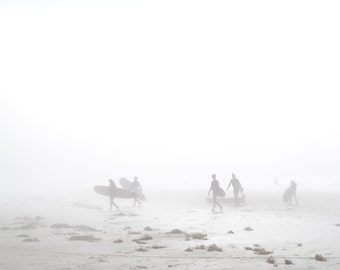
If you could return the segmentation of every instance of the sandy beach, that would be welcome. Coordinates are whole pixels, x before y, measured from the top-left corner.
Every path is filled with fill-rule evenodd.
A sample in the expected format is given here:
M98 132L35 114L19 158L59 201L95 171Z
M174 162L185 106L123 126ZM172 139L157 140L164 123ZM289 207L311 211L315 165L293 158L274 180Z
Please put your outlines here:
M131 200L116 199L121 211L108 212L108 199L89 190L83 192L69 193L59 197L27 195L2 195L0 206L1 211L0 224L0 269L12 270L25 269L270 269L274 267L286 269L340 269L340 248L338 241L340 234L340 221L339 210L334 207L339 203L339 193L319 193L307 192L299 194L300 204L296 206L284 205L281 201L280 191L269 193L250 192L244 206L240 207L225 204L223 213L213 213L210 206L206 202L206 192L177 192L161 191L150 193L147 200L141 207L133 208ZM325 262L314 260L317 254L327 258Z

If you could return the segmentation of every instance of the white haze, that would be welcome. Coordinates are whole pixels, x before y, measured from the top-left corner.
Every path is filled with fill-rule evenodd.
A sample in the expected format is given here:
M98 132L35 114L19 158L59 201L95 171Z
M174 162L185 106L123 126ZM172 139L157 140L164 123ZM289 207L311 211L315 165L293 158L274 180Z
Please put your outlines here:
M340 30L339 2L335 1L146 1L62 1L58 3L41 1L2 1L0 5L0 184L22 187L40 185L50 188L58 186L79 186L83 188L97 184L106 184L108 179L131 178L136 175L146 188L209 188L211 174L216 173L219 180L229 179L232 172L251 187L259 183L272 185L275 177L288 183L292 179L305 186L315 183L315 189L327 184L333 190L339 178L340 144L339 114Z

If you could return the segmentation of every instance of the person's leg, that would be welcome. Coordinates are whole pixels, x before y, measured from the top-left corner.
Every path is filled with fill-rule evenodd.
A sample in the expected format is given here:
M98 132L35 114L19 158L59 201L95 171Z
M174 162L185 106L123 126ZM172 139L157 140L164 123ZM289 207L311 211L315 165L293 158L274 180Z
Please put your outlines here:
M294 192L293 194L295 201L296 206L298 203L296 195L296 192Z
M234 194L234 201L236 206L238 206L238 201L239 189L235 189L233 190Z
M216 212L215 211L215 207L217 202L217 196L213 195L213 207L212 211Z
M110 213L112 211L113 197L110 196L109 198L110 202Z
M112 205L113 204L116 208L118 212L119 210L119 208L117 204L115 204L114 199L113 197L112 200L111 207Z
M220 212L222 212L223 207L222 206L217 200L216 198L216 203L219 207L220 208Z

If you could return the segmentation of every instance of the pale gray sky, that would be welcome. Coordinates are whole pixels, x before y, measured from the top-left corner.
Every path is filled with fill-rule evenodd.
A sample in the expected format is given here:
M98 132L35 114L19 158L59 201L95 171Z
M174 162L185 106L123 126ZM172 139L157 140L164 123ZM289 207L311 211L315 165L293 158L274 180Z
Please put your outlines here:
M0 181L52 183L100 183L110 178L140 176L141 180L160 186L166 186L175 183L185 186L210 180L210 174L216 172L221 178L228 177L234 171L243 178L288 177L339 177L340 145L339 109L340 39L340 4L336 1L134 1L71 1L54 2L42 1L7 1L0 3L0 124L1 128L0 141Z

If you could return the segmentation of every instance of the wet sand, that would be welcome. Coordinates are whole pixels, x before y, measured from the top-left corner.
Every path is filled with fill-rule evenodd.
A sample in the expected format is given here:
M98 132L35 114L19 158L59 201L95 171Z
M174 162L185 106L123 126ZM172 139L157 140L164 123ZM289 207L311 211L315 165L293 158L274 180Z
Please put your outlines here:
M340 269L340 246L337 240L340 236L339 193L323 193L303 192L299 194L300 205L296 206L284 205L281 200L281 190L268 193L249 192L246 204L240 208L225 204L223 213L213 213L210 206L205 201L206 192L194 192L188 196L188 192L153 192L148 195L148 200L139 208L132 208L132 200L116 200L121 207L120 212L108 212L108 199L87 190L83 192L65 194L61 196L44 196L17 194L1 196L0 207L0 269L174 269L270 269L276 266L286 269ZM323 256L328 260L324 262L315 260L316 253ZM274 265L266 261L271 255L274 260ZM184 233L169 233L176 229ZM285 260L291 261L294 265L287 265ZM214 243L219 250L214 250Z

